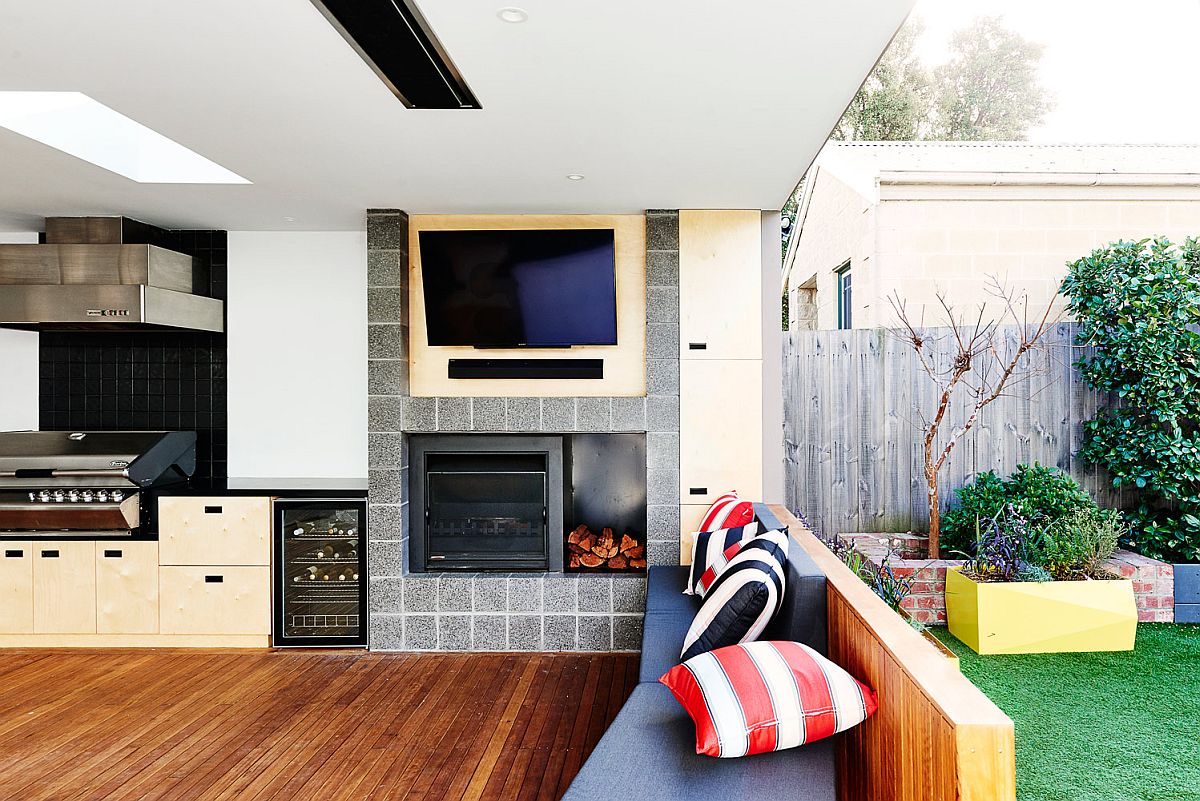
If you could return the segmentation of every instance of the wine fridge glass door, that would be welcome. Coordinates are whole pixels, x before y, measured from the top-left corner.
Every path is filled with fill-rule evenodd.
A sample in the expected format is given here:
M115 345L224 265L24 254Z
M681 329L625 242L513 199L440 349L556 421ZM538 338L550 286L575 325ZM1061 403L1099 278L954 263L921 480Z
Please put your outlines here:
M365 563L364 508L358 503L277 502L276 513L279 562L276 568L279 584L279 608L277 616L277 644L315 645L356 644L365 643Z

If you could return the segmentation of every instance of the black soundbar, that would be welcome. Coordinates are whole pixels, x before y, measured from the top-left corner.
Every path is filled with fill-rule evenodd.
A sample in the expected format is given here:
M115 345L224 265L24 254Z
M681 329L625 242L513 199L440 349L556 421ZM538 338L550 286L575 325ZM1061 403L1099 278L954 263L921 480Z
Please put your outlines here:
M485 358L455 359L448 359L448 377L452 379L603 379L603 359L489 359Z

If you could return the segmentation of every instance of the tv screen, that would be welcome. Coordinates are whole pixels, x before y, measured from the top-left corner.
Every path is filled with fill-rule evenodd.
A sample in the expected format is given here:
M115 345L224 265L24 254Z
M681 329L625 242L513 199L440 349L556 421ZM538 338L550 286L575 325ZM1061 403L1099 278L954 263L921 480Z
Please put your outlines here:
M560 230L448 230L419 232L419 243L429 344L435 346L519 347L567 347L575 345L615 345L617 341L614 259L614 232L610 229L568 229Z

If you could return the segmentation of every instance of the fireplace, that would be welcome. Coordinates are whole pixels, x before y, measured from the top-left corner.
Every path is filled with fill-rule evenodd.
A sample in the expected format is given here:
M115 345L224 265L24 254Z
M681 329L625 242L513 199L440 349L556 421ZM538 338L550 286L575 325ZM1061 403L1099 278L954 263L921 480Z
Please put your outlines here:
M459 571L562 571L563 562L563 453L561 437L542 436L435 435L410 438L412 480L410 572Z

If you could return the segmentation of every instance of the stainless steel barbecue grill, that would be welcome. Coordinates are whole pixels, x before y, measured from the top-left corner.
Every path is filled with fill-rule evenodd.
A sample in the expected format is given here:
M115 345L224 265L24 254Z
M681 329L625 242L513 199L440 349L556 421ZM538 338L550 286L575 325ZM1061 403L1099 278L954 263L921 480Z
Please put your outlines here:
M41 537L128 537L147 533L152 519L151 501L157 488L185 483L196 470L195 432L0 432L0 536Z

